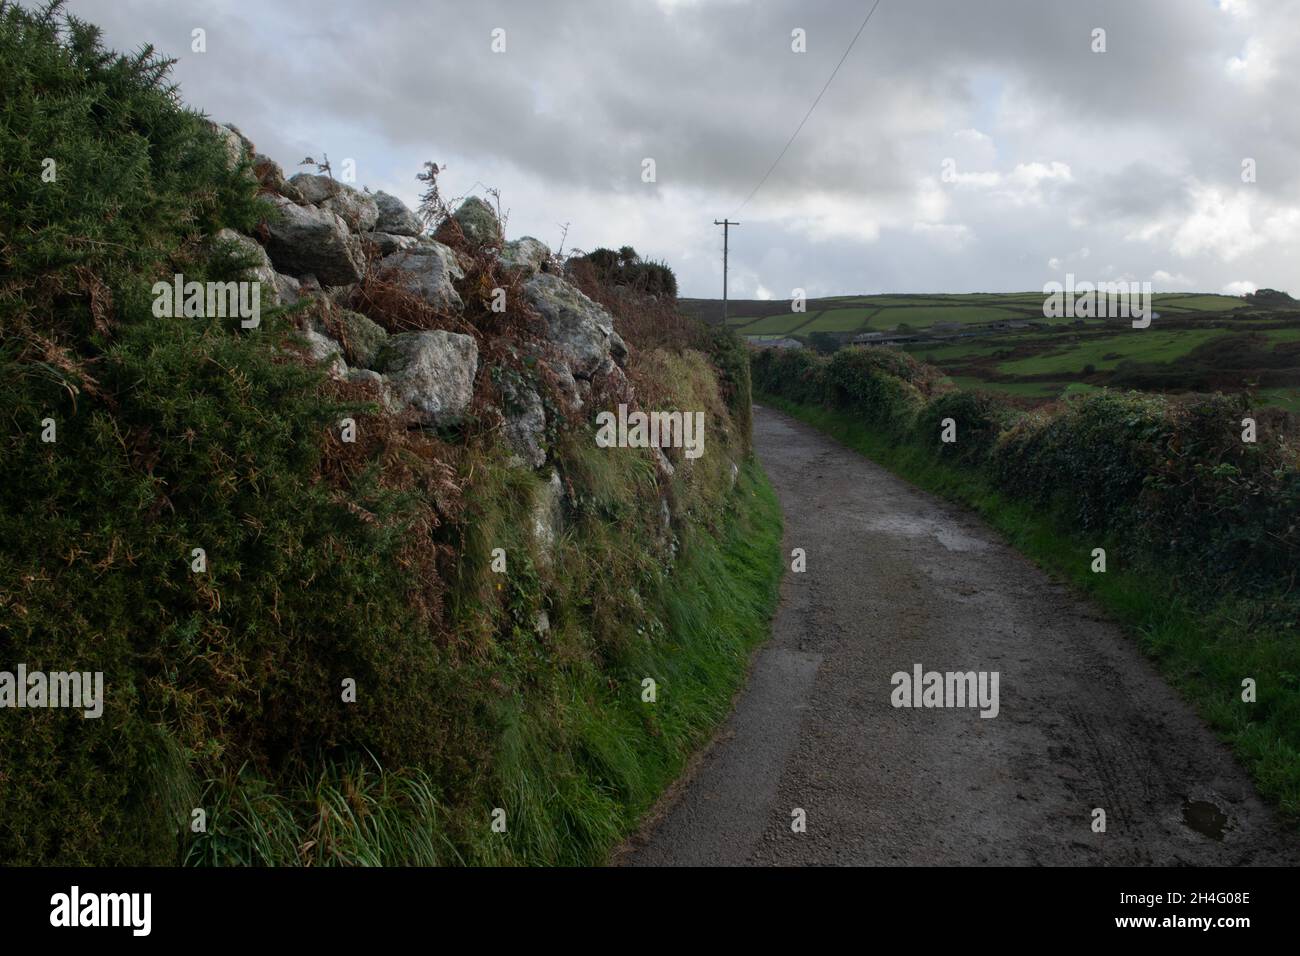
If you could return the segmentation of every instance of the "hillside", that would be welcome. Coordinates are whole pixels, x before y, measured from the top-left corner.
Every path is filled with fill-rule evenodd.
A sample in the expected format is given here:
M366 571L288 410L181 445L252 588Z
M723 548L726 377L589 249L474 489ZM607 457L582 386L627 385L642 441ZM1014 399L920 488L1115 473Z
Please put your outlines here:
M1300 306L1283 293L1245 298L1193 293L1155 294L1151 326L1135 330L1127 319L1046 317L1042 293L995 294L846 296L807 300L805 312L793 313L789 301L732 300L727 324L756 345L798 344L826 351L849 344L894 346L944 370L958 386L990 390L1027 407L1104 387L1177 392L1232 392L1248 394L1258 407L1300 412ZM707 322L721 323L721 300L683 300L683 308Z

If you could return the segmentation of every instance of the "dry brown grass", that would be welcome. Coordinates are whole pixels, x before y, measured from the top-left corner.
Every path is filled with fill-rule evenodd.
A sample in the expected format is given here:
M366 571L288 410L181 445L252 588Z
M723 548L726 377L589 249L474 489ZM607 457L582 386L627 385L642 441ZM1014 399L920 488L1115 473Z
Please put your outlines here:
M403 518L403 544L397 560L410 583L407 598L431 632L448 642L453 636L444 625L444 600L449 569L456 559L452 548L435 537L437 529L461 517L465 479L460 472L466 449L448 443L426 431L413 427L414 414L408 410L395 414L385 410L376 385L331 379L323 386L329 398L345 405L373 404L373 411L354 411L351 416L356 424L354 442L343 442L338 426L327 428L322 453L319 476L336 489L335 500L366 523L378 526L384 519L368 510L360 493L373 475L382 488L411 494L420 504Z

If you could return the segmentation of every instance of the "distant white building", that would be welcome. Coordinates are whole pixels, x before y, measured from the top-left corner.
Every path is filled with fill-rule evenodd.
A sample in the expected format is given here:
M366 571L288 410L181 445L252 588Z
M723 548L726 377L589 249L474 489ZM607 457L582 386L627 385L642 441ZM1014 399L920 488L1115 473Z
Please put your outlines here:
M859 334L852 339L853 344L868 345L892 345L908 343L919 340L920 336L909 333L887 332L869 332Z

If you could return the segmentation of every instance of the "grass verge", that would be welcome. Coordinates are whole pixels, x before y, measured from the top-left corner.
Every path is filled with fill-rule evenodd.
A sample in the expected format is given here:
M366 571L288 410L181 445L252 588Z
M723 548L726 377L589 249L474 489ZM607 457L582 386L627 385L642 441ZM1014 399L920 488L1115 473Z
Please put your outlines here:
M756 392L754 399L800 419L922 489L974 509L1014 547L1049 572L1086 592L1134 637L1170 682L1233 750L1265 798L1277 806L1288 825L1300 829L1300 645L1293 630L1259 622L1252 601L1230 595L1189 595L1175 574L1148 563L1109 568L1105 574L1094 574L1080 557L1101 546L1111 555L1120 551L1109 542L1069 531L1057 517L1006 497L978 470L938 460L928 448L899 442L873 430L849 414ZM1242 704L1242 680L1249 677L1256 681L1258 698L1254 704Z
M186 863L201 865L594 865L629 833L726 715L746 672L751 651L768 636L782 569L780 558L781 516L775 495L757 462L742 466L728 515L716 537L703 529L686 541L671 576L643 609L626 608L629 628L643 616L664 623L654 639L639 641L615 666L577 663L543 693L514 693L498 701L488 721L504 730L496 746L491 775L472 784L474 793L450 793L422 769L385 769L371 758L319 763L289 780L266 781L248 770L229 781L208 780L203 804L210 808L207 830L189 843ZM643 701L643 680L655 680L656 702ZM492 830L493 813L504 809L505 833Z

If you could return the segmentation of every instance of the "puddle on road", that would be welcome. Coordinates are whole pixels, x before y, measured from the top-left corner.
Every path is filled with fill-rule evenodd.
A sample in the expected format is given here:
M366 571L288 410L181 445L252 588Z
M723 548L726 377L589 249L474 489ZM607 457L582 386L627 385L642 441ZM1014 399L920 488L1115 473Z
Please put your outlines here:
M1202 800L1185 799L1183 806L1183 823L1194 831L1218 841L1222 842L1229 817L1214 803Z
M918 516L892 514L869 517L866 526L870 530L913 537L933 537L948 550L956 552L969 552L986 550L990 545L987 541L970 536L949 524Z

